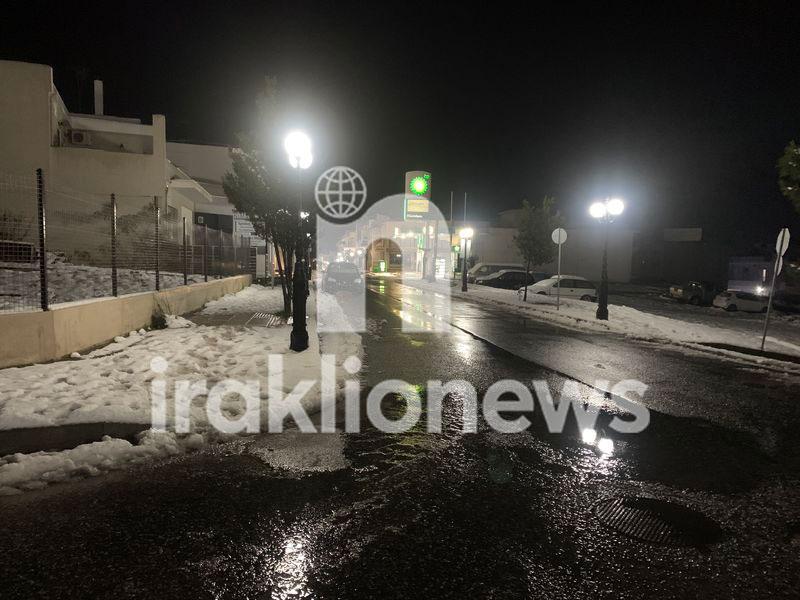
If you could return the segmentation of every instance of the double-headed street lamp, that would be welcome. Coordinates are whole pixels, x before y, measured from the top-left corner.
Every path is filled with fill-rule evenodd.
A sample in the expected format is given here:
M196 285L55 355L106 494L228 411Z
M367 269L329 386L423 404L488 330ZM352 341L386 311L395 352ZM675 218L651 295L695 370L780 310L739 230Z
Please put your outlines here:
M311 140L304 132L294 131L287 135L284 141L284 148L287 154L289 163L298 173L298 228L295 263L293 278L293 326L290 338L290 349L296 351L302 351L308 348L308 334L306 326L306 299L308 291L308 283L303 263L304 245L303 232L302 189L302 172L310 167L313 161Z
M597 320L608 320L608 275L607 271L608 255L608 233L609 225L615 217L621 214L624 210L625 206L623 201L617 198L607 198L606 200L593 203L589 208L589 212L592 217L599 220L603 223L604 233L604 244L602 262L601 280L596 315Z
M467 284L467 263L469 242L474 233L473 228L467 227L461 229L459 232L459 236L462 242L462 286L461 291L464 292L468 291Z

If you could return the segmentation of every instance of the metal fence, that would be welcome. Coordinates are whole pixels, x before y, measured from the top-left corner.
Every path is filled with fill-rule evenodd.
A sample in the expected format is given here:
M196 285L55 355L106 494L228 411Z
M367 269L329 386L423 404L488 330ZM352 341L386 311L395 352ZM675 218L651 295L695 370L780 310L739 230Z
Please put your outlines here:
M163 198L112 194L100 196L49 188L40 169L26 177L0 173L0 311L48 310L51 304L164 289L252 271L254 260L249 238L195 224L164 203Z

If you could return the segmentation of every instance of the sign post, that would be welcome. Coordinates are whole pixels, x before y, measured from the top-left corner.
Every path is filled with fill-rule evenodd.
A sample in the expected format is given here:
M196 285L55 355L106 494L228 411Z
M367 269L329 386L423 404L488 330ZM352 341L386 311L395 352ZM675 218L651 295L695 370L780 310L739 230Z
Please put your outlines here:
M552 232L551 237L553 241L558 247L558 268L557 291L557 310L560 310L560 292L561 270L562 244L567 240L567 232L562 228L557 228Z
M776 258L773 270L772 282L770 287L768 304L761 344L761 351L764 351L766 337L771 313L771 309L776 281L777 276L782 268L783 261L782 258L788 247L790 238L790 234L788 228L783 228L779 233L776 242Z

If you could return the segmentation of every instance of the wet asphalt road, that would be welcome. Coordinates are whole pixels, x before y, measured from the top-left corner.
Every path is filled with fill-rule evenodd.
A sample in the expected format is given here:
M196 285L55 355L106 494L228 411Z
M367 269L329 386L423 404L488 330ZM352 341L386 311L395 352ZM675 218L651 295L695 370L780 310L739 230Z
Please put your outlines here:
M0 500L0 598L407 598L715 598L796 597L800 567L800 495L795 465L747 428L718 426L717 419L666 410L652 413L652 425L640 435L614 436L614 453L604 456L580 442L573 422L564 436L545 433L536 413L529 432L460 434L461 399L455 394L444 401L444 434L425 434L423 421L408 433L392 435L368 429L357 434L261 436L220 445L182 457L144 464L111 475ZM402 331L401 321L409 312L391 288L368 293L370 332L364 335L367 357L364 379L368 384L391 375L417 384L429 378L469 380L480 390L500 378L543 379L557 390L566 377L458 330L447 336ZM599 500L622 494L667 499L698 511L718 523L722 536L713 543L696 547L654 545L634 540L602 525L592 509ZM552 328L538 329L514 327L520 339L559 337L576 352L593 341ZM650 355L656 349L638 345L627 351L655 363L701 360L692 378L706 377L701 357ZM483 314L482 336L493 335L492 315L469 305L453 318L477 329ZM624 341L609 337L595 342L611 349L624 366ZM388 416L402 411L402 400L388 397L383 406ZM668 408L680 398L662 390L661 408ZM730 368L728 379L764 375ZM775 399L753 387L750 396ZM517 352L532 358L532 343ZM609 361L610 379L622 372ZM687 402L700 405L701 397L687 397Z

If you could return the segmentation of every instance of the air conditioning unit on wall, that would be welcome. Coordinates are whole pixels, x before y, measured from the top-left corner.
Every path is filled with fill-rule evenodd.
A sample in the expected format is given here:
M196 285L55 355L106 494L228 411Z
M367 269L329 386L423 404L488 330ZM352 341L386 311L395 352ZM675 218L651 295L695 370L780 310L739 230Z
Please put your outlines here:
M92 143L92 138L90 133L85 131L75 130L71 130L69 133L69 140L72 145L83 146L90 146Z

